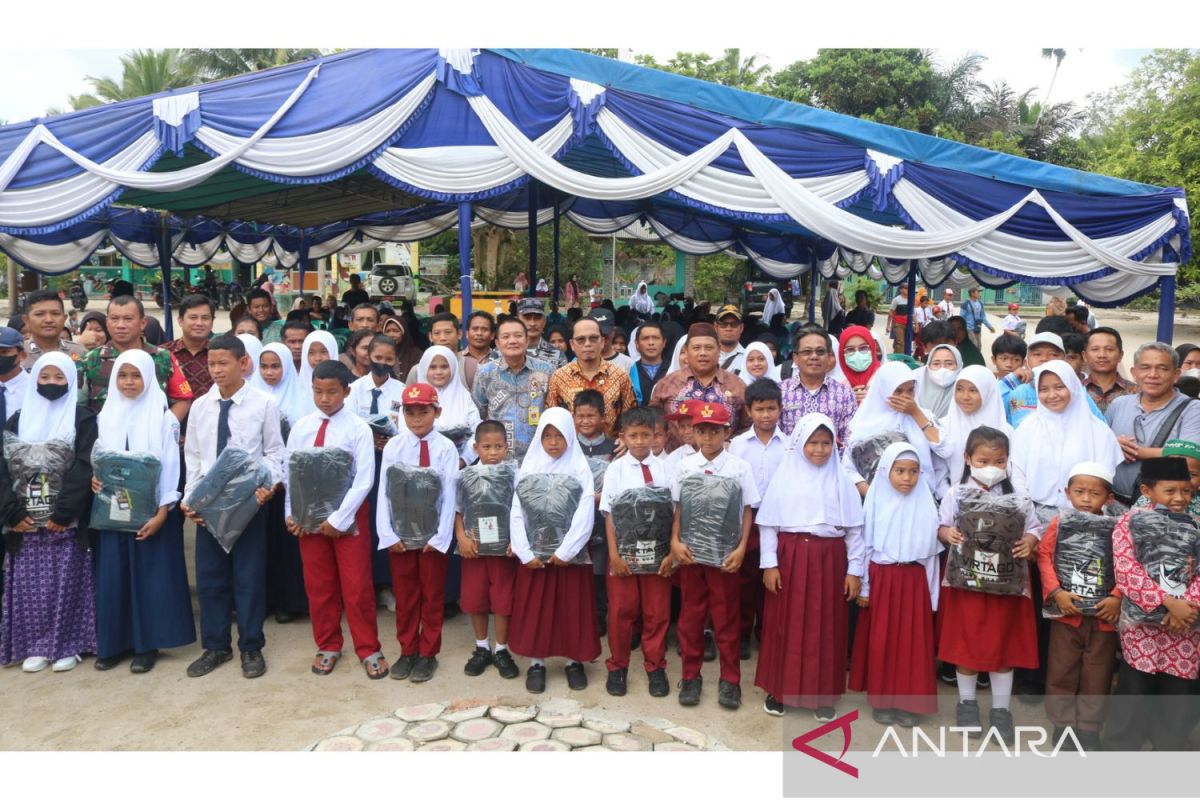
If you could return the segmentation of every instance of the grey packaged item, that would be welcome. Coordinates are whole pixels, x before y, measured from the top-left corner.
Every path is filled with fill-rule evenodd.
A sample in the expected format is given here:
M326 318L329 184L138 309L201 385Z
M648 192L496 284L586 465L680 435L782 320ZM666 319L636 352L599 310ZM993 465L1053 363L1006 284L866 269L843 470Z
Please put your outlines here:
M269 487L274 483L270 471L246 451L235 447L225 447L212 466L193 489L185 503L205 521L205 526L226 552L230 552L260 507L256 497L256 489Z
M389 438L397 435L397 430L390 416L386 414L370 414L363 417L371 429L373 434Z
M623 491L612 503L610 515L615 531L618 553L634 574L655 574L670 551L670 538L675 509L670 490L664 487L640 486Z
M109 449L98 441L93 447L91 458L94 478L102 484L101 490L95 494L91 510L90 527L96 529L137 532L158 513L158 486L161 474L161 461L156 455L146 452L137 452Z
M1095 616L1096 604L1110 595L1115 585L1112 555L1112 535L1117 519L1068 509L1060 512L1053 561L1056 578L1063 590L1078 595L1081 599L1075 603L1083 615ZM1042 607L1045 618L1058 618L1063 616L1054 599L1047 599Z
M341 505L353 483L355 468L353 455L344 449L333 447L300 448L288 456L288 490L290 501L289 515L303 531L315 532ZM355 530L353 523L347 532Z
M1016 495L997 495L971 488L960 489L956 526L965 538L963 542L949 548L943 585L991 594L1029 596L1027 561L1012 556L1012 550L1024 534L1026 513L1030 499Z
M1195 573L1200 547L1200 529L1190 514L1169 512L1164 509L1133 512L1127 517L1135 557L1151 580L1168 596L1179 598L1183 596ZM1147 612L1126 596L1122 598L1120 624L1164 624L1168 611L1162 606Z
M471 438L473 431L469 425L455 425L444 428L438 428L438 432L450 440L453 444L456 450L460 450L465 443Z
M743 517L742 485L735 478L689 472L680 482L681 541L689 547L696 563L719 568L740 542Z
M594 493L599 494L603 489L604 477L611 461L606 457L594 456L586 456L589 468L592 472ZM588 544L588 548L597 547L606 544L606 536L604 519L598 508L598 501L596 501L595 523Z
M442 486L441 475L434 469L397 463L389 466L386 471L387 489L390 515L393 531L407 549L418 549L423 547L439 532Z
M63 478L74 462L74 448L72 442L53 440L36 443L24 442L11 432L5 431L3 436L5 456L13 486L14 493L24 500L27 516L40 527L49 521L61 487Z
M883 433L858 442L854 443L850 451L850 457L856 471L868 484L872 482L880 459L883 453L891 444L908 441L902 433L896 431Z
M574 476L565 474L535 473L523 477L517 485L516 494L522 510L528 543L533 554L541 561L548 561L562 544L570 529L573 518L583 497L583 488ZM591 564L587 545L581 547L575 557L571 559L570 564Z
M506 556L510 540L510 516L515 490L516 465L510 461L495 465L476 464L462 470L458 478L459 500L465 533L476 541L479 556Z

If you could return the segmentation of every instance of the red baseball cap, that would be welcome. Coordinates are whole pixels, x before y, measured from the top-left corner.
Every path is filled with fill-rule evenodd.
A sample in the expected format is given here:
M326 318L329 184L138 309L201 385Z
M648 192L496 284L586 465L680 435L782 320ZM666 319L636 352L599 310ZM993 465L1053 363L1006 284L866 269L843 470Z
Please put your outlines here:
M688 403L686 412L680 407L681 413L685 413L694 425L703 423L729 426L731 419L728 408L722 403L702 402L704 403Z
M403 406L417 406L421 405L434 406L439 406L437 390L427 383L413 383L404 390L403 397Z

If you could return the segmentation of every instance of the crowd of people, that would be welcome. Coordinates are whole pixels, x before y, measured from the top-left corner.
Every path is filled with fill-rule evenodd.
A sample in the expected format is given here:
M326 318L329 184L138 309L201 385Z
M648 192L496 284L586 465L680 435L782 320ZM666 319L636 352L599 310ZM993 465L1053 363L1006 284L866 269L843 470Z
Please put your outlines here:
M606 691L626 695L633 651L640 648L649 695L669 696L668 634L675 627L678 703L700 704L704 661L719 661L717 702L728 710L741 706L742 662L759 650L754 680L772 716L805 709L828 721L846 691L864 692L878 722L911 727L938 709L938 678L957 687L956 724L1013 742L1012 695L1042 695L1057 738L1069 729L1084 748L1184 750L1198 716L1200 411L1187 382L1200 385L1200 347L1153 342L1137 347L1126 379L1122 334L1084 314L1046 316L1029 339L1006 324L983 360L977 292L919 328L922 361L886 352L863 302L822 308L841 330L785 320L781 300L764 322L731 305L638 303L560 311L541 297L522 297L499 319L477 310L464 321L441 310L423 323L409 305L372 304L356 284L340 303L300 304L281 316L267 290L253 290L225 333L215 334L212 301L192 294L177 306L179 339L151 344L152 321L130 293L112 297L104 314L87 315L88 348L71 340L60 295L34 292L21 319L0 330L0 413L6 419L0 486L5 549L0 661L31 672L71 670L91 653L96 669L153 670L161 651L194 643L196 632L184 555L184 519L195 522L195 581L202 652L186 673L201 678L233 658L233 620L244 677L266 672L264 622L309 618L316 647L311 672L327 676L343 657L343 615L366 676L425 682L437 671L447 613L469 614L476 645L465 657L464 674L524 675L528 692L546 691L548 659L563 659L567 687L582 689L607 637ZM389 665L377 622L379 605L394 609L399 654ZM991 687L988 716L979 707L980 687Z

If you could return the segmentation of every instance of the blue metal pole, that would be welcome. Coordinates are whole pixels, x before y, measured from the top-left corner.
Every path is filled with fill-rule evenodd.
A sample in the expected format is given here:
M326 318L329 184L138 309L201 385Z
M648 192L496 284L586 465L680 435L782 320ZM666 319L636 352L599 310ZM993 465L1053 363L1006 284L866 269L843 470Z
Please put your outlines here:
M158 244L159 265L162 282L165 334L168 341L173 340L173 316L170 303L170 277L172 258L168 217L167 213L160 213L160 226Z
M538 237L537 228L538 194L536 181L530 180L527 193L528 211L529 261L529 278L528 295L533 296L537 282L537 263Z
M472 216L472 204L468 202L461 202L458 206L458 234L460 269L460 282L462 323L461 328L465 334L467 326L466 322L472 312L471 224Z
M297 293L302 299L304 296L304 279L308 264L308 256L309 248L304 236L302 235L299 251L298 268L298 280Z
M559 302L560 282L560 211L559 204L555 202L552 231L553 241L553 287L552 302Z
M1171 345L1173 338L1174 317L1176 298L1176 276L1169 276L1160 279L1160 293L1159 314L1157 330L1157 340Z
M908 293L907 306L906 308L907 320L905 332L905 354L911 355L913 350L914 318L914 310L916 290L916 276L917 270L915 264L910 261L910 270L907 283Z
M818 290L819 278L819 274L815 264L810 266L810 288L807 307L808 320L810 324L815 324L816 308L816 297Z

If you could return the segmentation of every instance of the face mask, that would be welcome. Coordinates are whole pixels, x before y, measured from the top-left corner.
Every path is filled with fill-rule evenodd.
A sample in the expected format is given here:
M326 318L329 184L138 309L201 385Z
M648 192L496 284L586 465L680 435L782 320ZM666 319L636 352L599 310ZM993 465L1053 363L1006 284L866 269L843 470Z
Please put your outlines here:
M39 384L37 387L38 394L50 401L59 399L65 396L68 390L67 384Z
M18 356L14 355L9 356L0 356L0 374L4 374L12 370L16 365Z
M846 365L852 370L856 372L865 372L871 365L872 361L872 357L870 353L863 353L855 352L845 356Z
M369 368L372 375L378 377L386 377L390 375L392 370L391 366L384 363L376 362L370 362Z
M934 384L942 388L948 387L954 382L956 375L954 370L943 368L937 369L927 369L927 375Z
M990 487L999 483L1009 476L1006 469L994 466L987 467L971 467L971 475L976 481L985 486Z
M1200 368L1193 368L1186 370L1182 373L1184 377L1200 378ZM3 362L0 362L0 371L8 371L3 369Z

